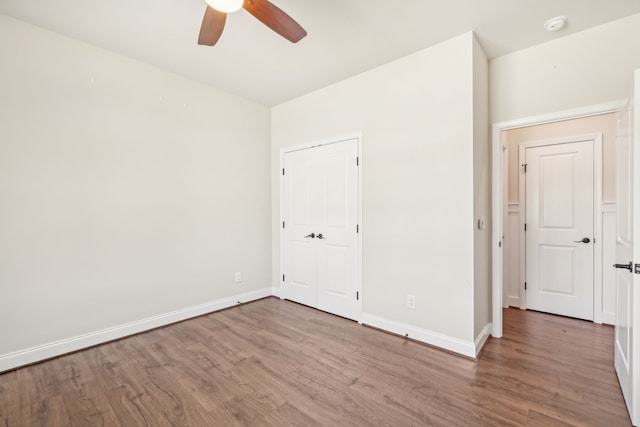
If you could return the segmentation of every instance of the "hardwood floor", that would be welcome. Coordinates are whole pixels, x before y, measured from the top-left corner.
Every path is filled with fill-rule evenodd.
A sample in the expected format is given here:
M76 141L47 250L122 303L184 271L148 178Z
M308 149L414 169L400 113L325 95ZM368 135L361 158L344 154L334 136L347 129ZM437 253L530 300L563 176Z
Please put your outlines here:
M545 314L508 308L504 314L504 339L490 339L478 363L294 303L268 298L47 361L0 375L0 421L3 426L177 426L254 426L317 425L354 426L382 425L495 426L626 426L630 424L613 367L613 327Z

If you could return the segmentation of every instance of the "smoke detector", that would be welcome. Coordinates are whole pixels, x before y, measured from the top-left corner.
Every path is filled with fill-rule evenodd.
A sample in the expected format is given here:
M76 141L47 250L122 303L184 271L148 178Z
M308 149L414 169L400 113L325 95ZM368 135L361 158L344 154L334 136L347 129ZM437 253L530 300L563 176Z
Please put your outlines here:
M552 32L556 32L564 28L567 24L568 20L566 16L558 16L553 18L552 18L545 22L544 27L547 31Z

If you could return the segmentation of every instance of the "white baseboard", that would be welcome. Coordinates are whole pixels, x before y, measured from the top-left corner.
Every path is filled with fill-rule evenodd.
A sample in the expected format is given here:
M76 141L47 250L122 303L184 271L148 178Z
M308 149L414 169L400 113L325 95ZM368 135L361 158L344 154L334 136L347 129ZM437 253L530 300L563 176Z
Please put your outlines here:
M602 315L602 323L604 324L611 325L615 325L615 313L605 312L603 312Z
M267 297L273 294L272 288L265 288L255 291L239 294L229 297L159 315L85 334L72 337L10 353L0 355L0 372L8 370L68 353L163 326L220 310L242 303L248 302Z
M451 351L467 357L476 358L476 346L474 342L466 341L404 323L387 319L371 314L363 313L362 318L362 323L371 326L390 332L404 336L408 335L409 338Z
M475 357L477 357L480 352L491 334L493 326L491 322L488 322L476 338L475 343Z
M505 308L512 307L516 307L516 308L520 307L520 298L518 297L509 296L505 298Z
M272 287L272 291L271 295L278 298L281 298L281 288L279 287L274 287L276 286Z

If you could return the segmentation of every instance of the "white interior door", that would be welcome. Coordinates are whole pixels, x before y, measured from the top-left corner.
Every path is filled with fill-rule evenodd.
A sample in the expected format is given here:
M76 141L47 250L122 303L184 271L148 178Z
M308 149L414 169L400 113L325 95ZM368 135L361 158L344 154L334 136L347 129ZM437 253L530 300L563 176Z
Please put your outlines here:
M313 307L317 306L317 247L314 242L317 225L318 200L317 163L308 149L286 153L284 157L284 185L283 189L284 215L284 257L283 296L288 299Z
M357 139L338 144L333 144L319 148L318 158L320 165L321 201L322 201L318 217L318 235L316 236L318 248L318 308L347 318L356 319L358 306L357 269L358 243L357 239L358 199L358 150Z
M359 310L358 267L358 139L344 141L286 153L284 157L284 269L283 296L288 299L345 317L357 320Z
M526 147L526 307L530 309L589 320L593 320L594 251L594 173L593 140L561 144Z
M638 130L640 119L637 108L632 107L627 111L620 114L616 150L617 221L616 242L616 289L617 293L616 306L615 339L615 367L630 415L634 425L640 425L640 217L640 134ZM640 100L640 69L635 72L635 106Z

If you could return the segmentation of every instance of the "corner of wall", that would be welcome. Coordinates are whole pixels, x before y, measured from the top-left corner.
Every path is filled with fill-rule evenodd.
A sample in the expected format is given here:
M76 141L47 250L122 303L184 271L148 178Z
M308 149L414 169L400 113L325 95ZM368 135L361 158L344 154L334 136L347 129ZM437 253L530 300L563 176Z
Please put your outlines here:
M473 141L473 163L474 171L473 175L474 199L473 219L474 235L474 335L478 334L490 320L491 314L491 168L491 155L489 119L489 88L488 63L487 58L478 40L473 36Z
M475 357L477 358L486 344L491 334L493 327L492 323L490 322L485 325L477 335L474 342L475 350Z

